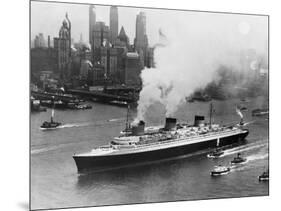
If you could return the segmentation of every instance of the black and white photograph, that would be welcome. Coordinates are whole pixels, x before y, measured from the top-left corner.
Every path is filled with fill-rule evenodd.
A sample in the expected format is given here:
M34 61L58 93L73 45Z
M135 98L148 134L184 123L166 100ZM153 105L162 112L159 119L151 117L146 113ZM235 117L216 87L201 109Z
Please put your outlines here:
M30 210L38 210L125 205L230 198L269 196L269 54L269 16L265 14L255 14L161 8L118 5L96 4L94 0L87 3L75 3L40 1L31 0L30 5L30 69L29 73L30 159Z

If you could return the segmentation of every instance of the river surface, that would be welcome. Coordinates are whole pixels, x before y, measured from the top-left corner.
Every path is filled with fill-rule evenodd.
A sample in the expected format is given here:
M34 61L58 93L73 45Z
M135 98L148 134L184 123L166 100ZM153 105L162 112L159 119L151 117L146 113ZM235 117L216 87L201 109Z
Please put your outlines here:
M63 123L62 128L49 131L43 131L39 129L43 121L49 120L51 113L50 109L45 112L31 114L31 209L39 209L111 205L186 200L190 200L269 195L269 182L259 182L257 177L268 168L268 161L269 157L268 150L268 117L251 117L251 110L257 108L268 106L266 99L260 98L249 99L241 104L247 107L249 111L243 111L245 121L250 132L246 144L226 150L225 154L222 158L214 160L206 158L207 151L197 152L184 157L138 166L102 172L79 175L72 157L74 153L86 152L97 146L106 144L125 127L127 109L115 106L92 103L93 109L87 110L55 110L55 120ZM225 101L214 101L214 122L221 124L234 123L240 120L235 111L235 106L242 103L237 99ZM194 115L204 115L208 118L209 104L202 102L193 102L180 106L174 116L181 121L193 122ZM217 164L227 165L239 151L248 161L232 169L229 174L217 177L210 177L210 171ZM164 124L164 109L159 105L150 106L149 111L146 116L146 126ZM136 111L131 111L132 118L136 115Z

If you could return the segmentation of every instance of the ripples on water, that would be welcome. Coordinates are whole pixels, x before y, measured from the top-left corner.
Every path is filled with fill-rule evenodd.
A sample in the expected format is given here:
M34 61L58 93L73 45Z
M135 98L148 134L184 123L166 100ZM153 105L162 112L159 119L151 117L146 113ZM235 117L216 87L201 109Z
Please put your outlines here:
M246 144L225 150L223 157L219 159L210 159L206 157L208 150L197 152L176 158L154 162L145 165L141 165L101 172L97 172L79 175L72 157L73 153L90 151L93 147L106 144L125 127L126 108L97 104L92 104L94 109L81 111L56 111L55 120L64 123L60 129L49 131L41 131L39 127L41 123L50 117L50 111L31 115L31 203L32 209L117 204L182 200L191 200L212 198L268 195L268 183L258 181L257 176L261 174L268 166L268 118L253 118L249 112L245 112L245 120L250 131ZM214 116L215 122L222 123L239 122L239 118L236 114L234 106L237 101L230 101L214 102L215 112ZM182 105L174 116L182 120L192 122L195 114L208 116L208 103L195 103ZM214 178L210 176L210 170L218 164L229 165L231 160L239 151L248 162L232 167L230 174ZM158 125L164 123L164 110L158 105L151 108L147 116L147 125ZM256 99L247 103L248 111L254 109L256 105L261 104L262 99ZM136 112L132 111L132 119Z

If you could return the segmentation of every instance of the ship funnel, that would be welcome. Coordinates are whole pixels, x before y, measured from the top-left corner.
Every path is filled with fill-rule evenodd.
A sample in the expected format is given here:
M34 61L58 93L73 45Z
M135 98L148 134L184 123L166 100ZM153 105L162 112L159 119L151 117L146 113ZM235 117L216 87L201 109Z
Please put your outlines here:
M135 136L143 135L144 134L145 122L141 120L138 124L132 126L132 135Z
M167 130L171 130L176 129L176 127L177 119L175 118L166 118L165 126L164 129Z
M205 120L204 116L202 116L196 115L194 121L194 126L199 127L204 126L204 118Z

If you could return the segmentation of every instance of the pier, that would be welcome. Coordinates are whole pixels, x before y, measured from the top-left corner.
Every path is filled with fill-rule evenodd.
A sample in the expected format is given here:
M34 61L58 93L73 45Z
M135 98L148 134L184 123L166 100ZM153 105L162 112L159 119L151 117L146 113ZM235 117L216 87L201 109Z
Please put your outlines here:
M69 89L68 88L67 93L78 96L84 98L90 98L93 100L103 102L110 102L108 103L115 101L130 103L135 103L137 100L138 99L134 96L125 96L117 94L113 94L100 91L93 91L81 90L73 89Z
M94 101L111 104L122 104L126 105L129 104L133 104L137 102L137 95L133 94L131 95L119 94L121 90L119 90L112 92L113 91L108 89L109 93L102 91L93 91L74 89L68 89L65 94L54 93L38 91L31 91L31 95L36 99L43 100L52 100L65 102L65 103L83 100L89 100Z
M56 100L54 101L60 100L64 102L68 102L78 100L78 98L79 97L65 94L54 93L38 91L31 91L31 95L36 99L43 100Z

